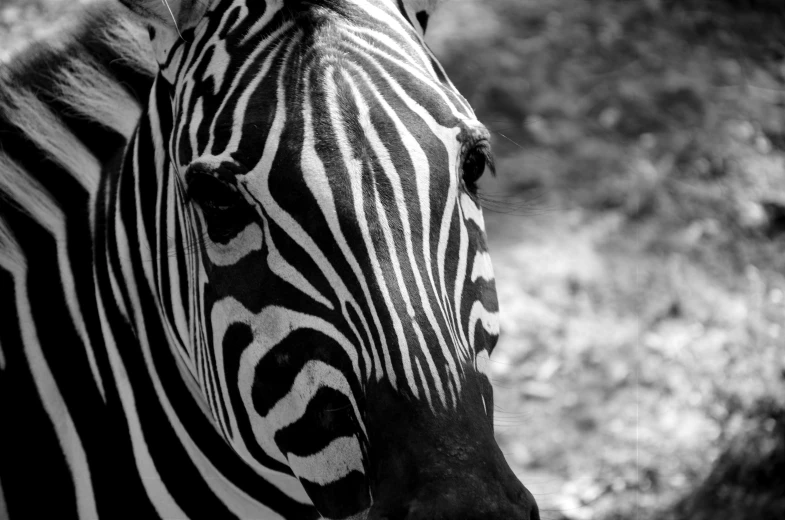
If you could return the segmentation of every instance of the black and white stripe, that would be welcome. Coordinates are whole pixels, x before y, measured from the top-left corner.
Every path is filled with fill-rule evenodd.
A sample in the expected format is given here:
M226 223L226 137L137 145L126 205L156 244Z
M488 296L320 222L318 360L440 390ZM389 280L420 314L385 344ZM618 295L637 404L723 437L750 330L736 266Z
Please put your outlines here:
M388 458L385 421L417 416L424 438L474 425L476 444L493 448L489 386L475 359L486 359L499 333L495 290L480 209L464 168L473 161L488 161L488 135L421 40L431 3L384 0L287 1L216 0L212 2L123 0L151 28L152 48L146 48L141 29L115 9L100 8L87 17L66 48L46 47L4 71L0 84L0 298L4 323L0 331L0 392L4 419L0 487L9 516L213 518L376 518L389 513L378 465Z

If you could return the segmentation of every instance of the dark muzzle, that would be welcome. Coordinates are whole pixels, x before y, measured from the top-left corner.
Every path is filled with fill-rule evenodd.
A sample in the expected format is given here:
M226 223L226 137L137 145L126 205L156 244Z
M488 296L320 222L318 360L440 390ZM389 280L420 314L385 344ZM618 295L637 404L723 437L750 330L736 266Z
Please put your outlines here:
M512 472L495 441L491 423L471 382L467 380L459 408L433 412L426 404L402 396L383 383L369 390L369 399L376 404L368 419L372 466L371 483L374 503L367 520L539 520L539 512L533 497Z

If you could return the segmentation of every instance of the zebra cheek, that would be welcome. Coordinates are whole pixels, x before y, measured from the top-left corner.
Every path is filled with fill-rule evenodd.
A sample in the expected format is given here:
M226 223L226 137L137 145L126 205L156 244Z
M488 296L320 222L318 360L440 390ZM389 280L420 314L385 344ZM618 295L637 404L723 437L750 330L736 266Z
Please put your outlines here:
M365 460L361 437L361 428L356 415L356 402L345 393L348 389L344 378L324 364L312 363L301 371L290 394L309 395L310 399L304 411L292 417L293 421L277 431L274 437L276 445L286 456L290 466L321 514L328 518L346 518L370 507L369 485L365 473Z

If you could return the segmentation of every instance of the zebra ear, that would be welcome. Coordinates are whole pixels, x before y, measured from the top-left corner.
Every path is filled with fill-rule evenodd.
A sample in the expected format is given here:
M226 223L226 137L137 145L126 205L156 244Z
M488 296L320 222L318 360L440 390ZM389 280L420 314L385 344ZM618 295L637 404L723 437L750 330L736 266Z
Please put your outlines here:
M150 34L160 63L167 56L168 50L177 38L181 37L184 31L195 26L201 19L209 7L209 0L119 0L123 4L139 17L151 30Z
M399 0L399 4L407 17L414 27L421 35L425 34L430 16L442 2L442 0Z

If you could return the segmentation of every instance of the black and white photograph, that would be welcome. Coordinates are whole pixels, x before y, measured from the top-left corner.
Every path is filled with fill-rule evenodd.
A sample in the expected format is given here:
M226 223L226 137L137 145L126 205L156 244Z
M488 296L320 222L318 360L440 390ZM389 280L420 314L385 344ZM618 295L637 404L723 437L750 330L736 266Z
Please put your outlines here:
M785 0L0 0L0 520L75 519L84 520L785 520Z

